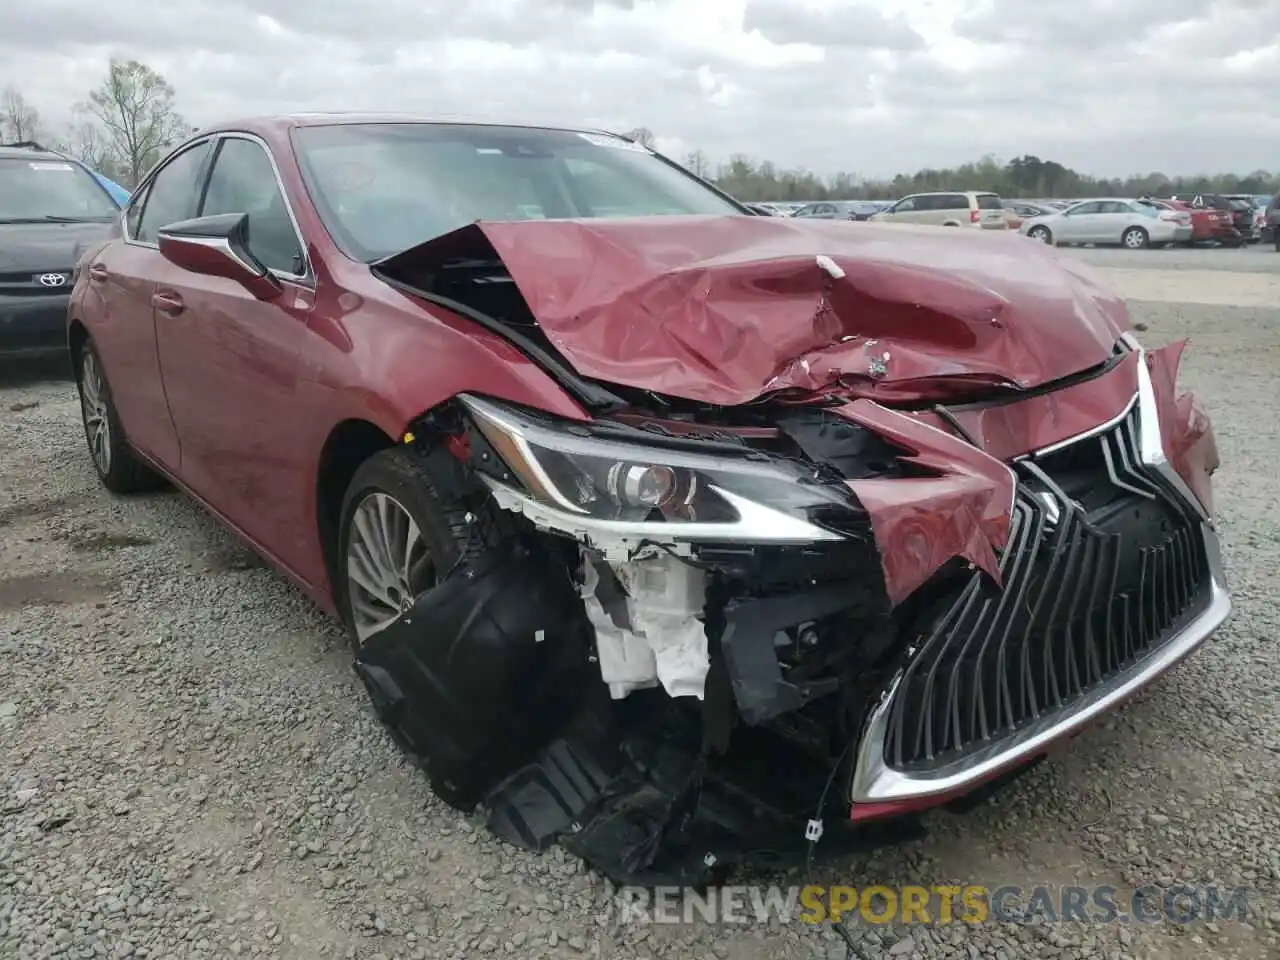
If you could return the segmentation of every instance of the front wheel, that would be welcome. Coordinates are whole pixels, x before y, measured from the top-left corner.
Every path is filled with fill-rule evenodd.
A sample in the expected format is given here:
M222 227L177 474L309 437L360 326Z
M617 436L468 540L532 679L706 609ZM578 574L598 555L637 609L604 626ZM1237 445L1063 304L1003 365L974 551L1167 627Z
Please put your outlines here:
M138 458L127 442L100 359L91 341L87 341L81 346L76 366L76 377L81 406L83 427L92 462L102 484L111 492L123 495L151 491L164 485L163 479Z
M1149 236L1146 230L1140 227L1131 227L1122 235L1122 243L1126 248L1135 250L1144 248L1149 245Z
M486 549L500 536L501 519L487 502L483 507L468 502L466 479L457 460L444 447L425 453L403 445L377 453L358 468L343 501L337 556L340 611L356 653L371 638L411 608L417 595L435 585L457 564Z
M1028 232L1028 237L1041 243L1048 244L1052 243L1052 236L1050 230L1044 226L1034 226Z

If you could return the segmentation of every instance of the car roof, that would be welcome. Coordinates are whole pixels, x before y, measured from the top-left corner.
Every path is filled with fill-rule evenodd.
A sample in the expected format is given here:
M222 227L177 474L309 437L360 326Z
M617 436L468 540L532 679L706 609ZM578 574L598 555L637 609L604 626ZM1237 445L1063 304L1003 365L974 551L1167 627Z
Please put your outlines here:
M70 159L58 153L51 151L31 142L21 142L8 144L0 143L0 159L20 159L63 160L70 161Z
M506 121L459 116L438 116L407 113L384 113L345 111L330 112L304 112L287 114L252 116L221 122L198 131L192 138L226 132L248 132L262 135L281 134L300 127L330 126L336 125L405 123L403 124L442 124L554 130L620 136L612 131L582 126Z

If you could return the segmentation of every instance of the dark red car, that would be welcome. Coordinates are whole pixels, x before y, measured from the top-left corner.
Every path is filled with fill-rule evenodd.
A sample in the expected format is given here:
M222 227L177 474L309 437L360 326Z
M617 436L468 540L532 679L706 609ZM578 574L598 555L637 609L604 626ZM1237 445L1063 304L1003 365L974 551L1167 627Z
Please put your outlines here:
M109 491L132 494L171 479L348 626L358 669L381 716L450 804L484 807L497 834L534 849L556 842L618 879L701 878L725 865L804 854L829 820L823 847L901 836L909 812L962 797L1021 769L1193 651L1229 614L1209 496L1218 454L1204 410L1175 384L1181 345L1146 351L1129 333L1125 306L1087 266L1013 234L760 217L640 144L596 131L314 115L234 123L194 136L148 175L112 235L78 263L68 325L92 461Z
M1225 244L1234 245L1239 241L1239 234L1229 213L1210 207L1197 207L1183 200L1143 198L1139 202L1157 209L1187 213L1191 219L1193 233L1187 245L1196 243L1216 240Z

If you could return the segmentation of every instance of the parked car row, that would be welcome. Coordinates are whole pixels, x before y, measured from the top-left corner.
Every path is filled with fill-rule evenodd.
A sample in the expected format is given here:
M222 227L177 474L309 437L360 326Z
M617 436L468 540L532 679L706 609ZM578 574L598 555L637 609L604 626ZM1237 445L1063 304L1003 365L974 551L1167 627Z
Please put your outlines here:
M1231 247L1259 241L1277 242L1276 226L1280 219L1271 196L1238 194L1197 194L1160 198L1004 199L992 190L914 193L894 201L828 200L803 204L791 202L752 203L747 206L760 215L820 219L911 223L950 227L969 226L984 229L1013 229L1042 242L1058 244L1113 244L1131 248L1209 242Z

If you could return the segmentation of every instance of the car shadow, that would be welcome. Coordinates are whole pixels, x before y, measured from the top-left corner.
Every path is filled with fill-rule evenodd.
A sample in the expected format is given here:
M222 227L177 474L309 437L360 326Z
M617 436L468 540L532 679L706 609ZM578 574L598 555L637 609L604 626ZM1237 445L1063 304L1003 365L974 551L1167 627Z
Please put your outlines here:
M19 356L7 357L0 355L0 387L17 387L45 382L74 382L74 372L67 357L57 354L49 356L27 357Z

